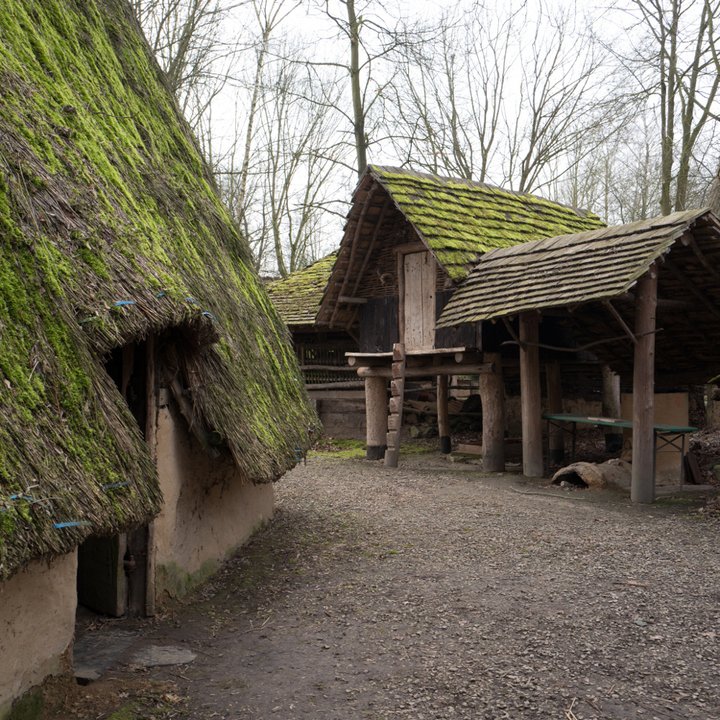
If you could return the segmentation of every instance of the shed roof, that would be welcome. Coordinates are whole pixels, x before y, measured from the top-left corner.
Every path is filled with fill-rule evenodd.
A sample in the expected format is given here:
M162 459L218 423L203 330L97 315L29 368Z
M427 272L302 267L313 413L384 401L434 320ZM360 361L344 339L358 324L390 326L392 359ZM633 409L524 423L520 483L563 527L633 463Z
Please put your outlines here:
M621 373L633 368L634 346L628 331L635 327L635 297L633 286L654 265L658 272L658 286L656 346L656 378L665 388L706 382L720 371L720 221L710 210L691 210L636 223L530 243L510 249L497 250L483 256L463 286L450 299L437 324L441 327L511 316L528 311L542 312L544 333L562 333L564 349L588 349Z
M314 324L327 283L337 256L337 252L333 252L301 270L292 273L285 278L272 281L267 286L268 294L286 324L291 327L306 326Z
M439 328L516 314L520 312L572 305L614 298L627 292L648 269L653 262L668 252L675 242L697 223L713 225L717 220L706 210L690 210L648 220L576 234L560 236L496 250L481 257L475 268L447 304L438 322Z
M155 515L161 499L154 467L135 421L102 363L110 349L174 328L199 341L184 357L186 380L196 414L221 434L246 479L269 482L293 464L296 446L304 444L313 419L286 330L252 269L249 250L224 209L206 166L150 52L126 0L5 0L0 16L0 470L0 579L34 557L67 552L91 533L114 533Z

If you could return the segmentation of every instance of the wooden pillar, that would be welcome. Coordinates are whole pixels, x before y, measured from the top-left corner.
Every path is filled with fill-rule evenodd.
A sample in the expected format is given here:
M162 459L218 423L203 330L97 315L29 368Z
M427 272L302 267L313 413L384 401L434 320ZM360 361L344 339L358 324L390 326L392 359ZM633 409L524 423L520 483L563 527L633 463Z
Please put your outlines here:
M602 415L606 417L617 418L621 418L620 376L612 371L609 366L603 364L602 371L603 386L602 395ZM614 453L618 452L622 449L623 441L622 429L607 427L605 429L605 441L606 451L610 453Z
M541 390L539 355L539 315L534 312L526 312L521 314L519 319L521 398L523 473L529 477L543 477Z
M156 339L154 335L149 334L146 341L146 415L145 440L148 446L150 456L154 464L157 465L157 413L158 409L157 392L157 364ZM156 615L156 584L155 580L156 566L156 557L155 520L148 522L147 533L145 600L145 615L149 617Z
M505 468L505 394L502 370L502 359L500 353L485 353L484 360L493 364L492 372L480 375L480 391L482 407L482 436L483 470L490 472L503 472Z
M655 340L657 293L657 269L653 266L648 273L638 281L636 291L635 334L637 338L634 357L633 392L633 437L632 460L631 501L637 503L650 503L654 501L655 491L654 405Z
M437 407L438 429L441 453L447 454L451 452L451 443L449 423L448 402L448 385L449 377L446 375L437 375Z
M384 457L386 447L387 421L388 413L387 380L382 377L365 377L366 430L366 457L370 460L378 460Z
M548 413L558 414L563 412L561 372L561 367L559 361L554 361L546 364L547 406ZM564 460L564 433L562 427L557 424L551 424L548 431L549 435L548 441L549 451L549 462L553 464L562 464Z

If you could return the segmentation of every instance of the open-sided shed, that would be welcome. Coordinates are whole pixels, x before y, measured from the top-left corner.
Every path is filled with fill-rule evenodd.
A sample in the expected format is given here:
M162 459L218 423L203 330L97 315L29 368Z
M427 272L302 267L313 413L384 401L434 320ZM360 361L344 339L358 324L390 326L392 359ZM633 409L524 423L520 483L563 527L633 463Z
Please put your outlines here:
M720 371L720 221L708 210L691 210L635 223L547 239L495 251L483 256L444 310L437 326L448 327L499 319L520 345L524 472L532 476L542 474L540 387L540 352L590 349L619 373L633 373L633 456L632 499L643 503L654 499L654 424L653 401L655 381L673 386L705 382ZM568 347L555 347L543 338L560 327L571 340Z

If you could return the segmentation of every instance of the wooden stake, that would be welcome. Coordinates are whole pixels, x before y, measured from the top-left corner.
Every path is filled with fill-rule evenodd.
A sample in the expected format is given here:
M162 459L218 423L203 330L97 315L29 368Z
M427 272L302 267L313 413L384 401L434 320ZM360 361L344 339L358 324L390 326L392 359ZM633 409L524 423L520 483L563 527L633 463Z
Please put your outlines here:
M384 461L385 467L397 467L399 458L399 450L402 424L405 378L405 345L397 342L393 347L393 362L392 373L394 378L391 382L391 391L392 397L388 406L390 414L387 424L393 428L387 431L386 439L386 448Z
M632 460L631 499L633 503L650 503L654 501L655 493L654 405L655 338L657 293L657 269L653 266L648 273L638 281L635 320L635 335L639 338L635 348L633 383L633 437Z
M534 312L521 313L519 321L521 394L523 473L528 477L543 477L541 391L539 357L539 315Z
M549 413L563 413L562 398L561 367L557 360L546 365L547 404ZM550 425L548 442L549 448L549 462L555 464L561 464L564 459L564 435L562 427L555 425Z
M451 452L451 443L449 423L448 404L448 375L437 375L437 407L438 429L440 444L440 451L446 455Z

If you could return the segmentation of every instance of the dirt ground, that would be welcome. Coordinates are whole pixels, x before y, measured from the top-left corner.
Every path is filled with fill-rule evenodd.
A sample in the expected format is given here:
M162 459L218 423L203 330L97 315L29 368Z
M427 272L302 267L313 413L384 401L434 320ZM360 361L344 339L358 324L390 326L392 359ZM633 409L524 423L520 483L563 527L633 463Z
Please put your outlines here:
M165 616L141 623L139 642L188 646L198 656L191 664L140 670L118 667L107 678L67 693L52 718L264 719L483 719L720 720L720 526L680 499L641 509L609 491L551 489L510 475L481 476L477 466L452 464L434 453L404 456L397 471L364 460L312 457L277 483L277 516L224 569L188 602L171 607Z

